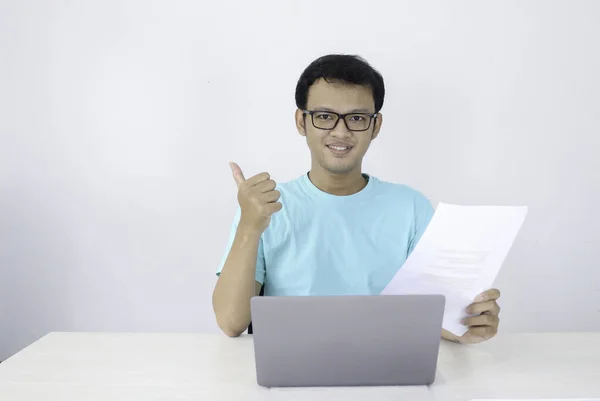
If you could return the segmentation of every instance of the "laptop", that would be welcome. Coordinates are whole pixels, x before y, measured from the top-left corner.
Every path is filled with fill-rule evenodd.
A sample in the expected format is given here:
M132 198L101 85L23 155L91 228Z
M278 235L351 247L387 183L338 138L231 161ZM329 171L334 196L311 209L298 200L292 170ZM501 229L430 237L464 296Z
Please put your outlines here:
M399 385L426 385L434 383L442 331L442 322L445 304L444 295L426 295L342 296L274 296L252 297L251 304L257 384L266 387L370 386Z

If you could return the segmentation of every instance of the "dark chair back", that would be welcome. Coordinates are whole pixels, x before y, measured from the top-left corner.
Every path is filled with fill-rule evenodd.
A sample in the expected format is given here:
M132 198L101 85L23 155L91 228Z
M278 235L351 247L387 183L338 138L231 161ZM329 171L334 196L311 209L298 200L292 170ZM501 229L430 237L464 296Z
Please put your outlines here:
M248 334L253 334L252 323L251 321L248 328ZM260 296L264 296L264 284L261 288L259 295Z

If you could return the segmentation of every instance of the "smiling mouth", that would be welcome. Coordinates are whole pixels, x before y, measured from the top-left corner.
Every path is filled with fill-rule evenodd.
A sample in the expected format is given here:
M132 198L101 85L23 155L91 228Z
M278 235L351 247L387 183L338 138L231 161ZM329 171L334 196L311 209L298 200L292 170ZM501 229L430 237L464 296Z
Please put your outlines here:
M344 155L350 152L353 148L353 146L348 146L350 145L345 146L339 145L326 145L327 148L333 153L339 155Z
M352 146L343 146L331 145L327 145L328 148L341 151L346 150L348 150L352 148Z

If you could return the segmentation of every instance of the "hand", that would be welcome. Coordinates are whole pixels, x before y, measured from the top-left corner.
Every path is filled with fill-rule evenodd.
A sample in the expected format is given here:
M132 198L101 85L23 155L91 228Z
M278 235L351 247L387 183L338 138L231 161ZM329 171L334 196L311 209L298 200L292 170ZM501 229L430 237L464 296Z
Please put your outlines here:
M238 193L237 197L241 210L241 216L239 226L262 233L270 225L271 215L282 209L282 204L278 201L280 197L280 192L276 190L276 183L271 179L269 173L261 173L246 180L241 169L236 163L230 163L234 179L238 187Z
M500 308L496 301L500 296L500 291L496 289L491 289L480 294L475 298L474 302L466 308L466 313L474 316L463 319L463 323L470 328L463 336L459 337L443 329L443 337L449 340L465 344L473 344L482 342L490 339L496 335L498 330Z

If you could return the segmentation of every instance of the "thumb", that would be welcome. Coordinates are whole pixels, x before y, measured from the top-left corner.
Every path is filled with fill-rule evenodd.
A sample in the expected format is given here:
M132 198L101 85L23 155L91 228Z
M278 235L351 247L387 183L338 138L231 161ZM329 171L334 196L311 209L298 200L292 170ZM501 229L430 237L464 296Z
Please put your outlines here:
M236 163L232 162L229 163L235 182L239 187L245 180L245 178L241 169Z

